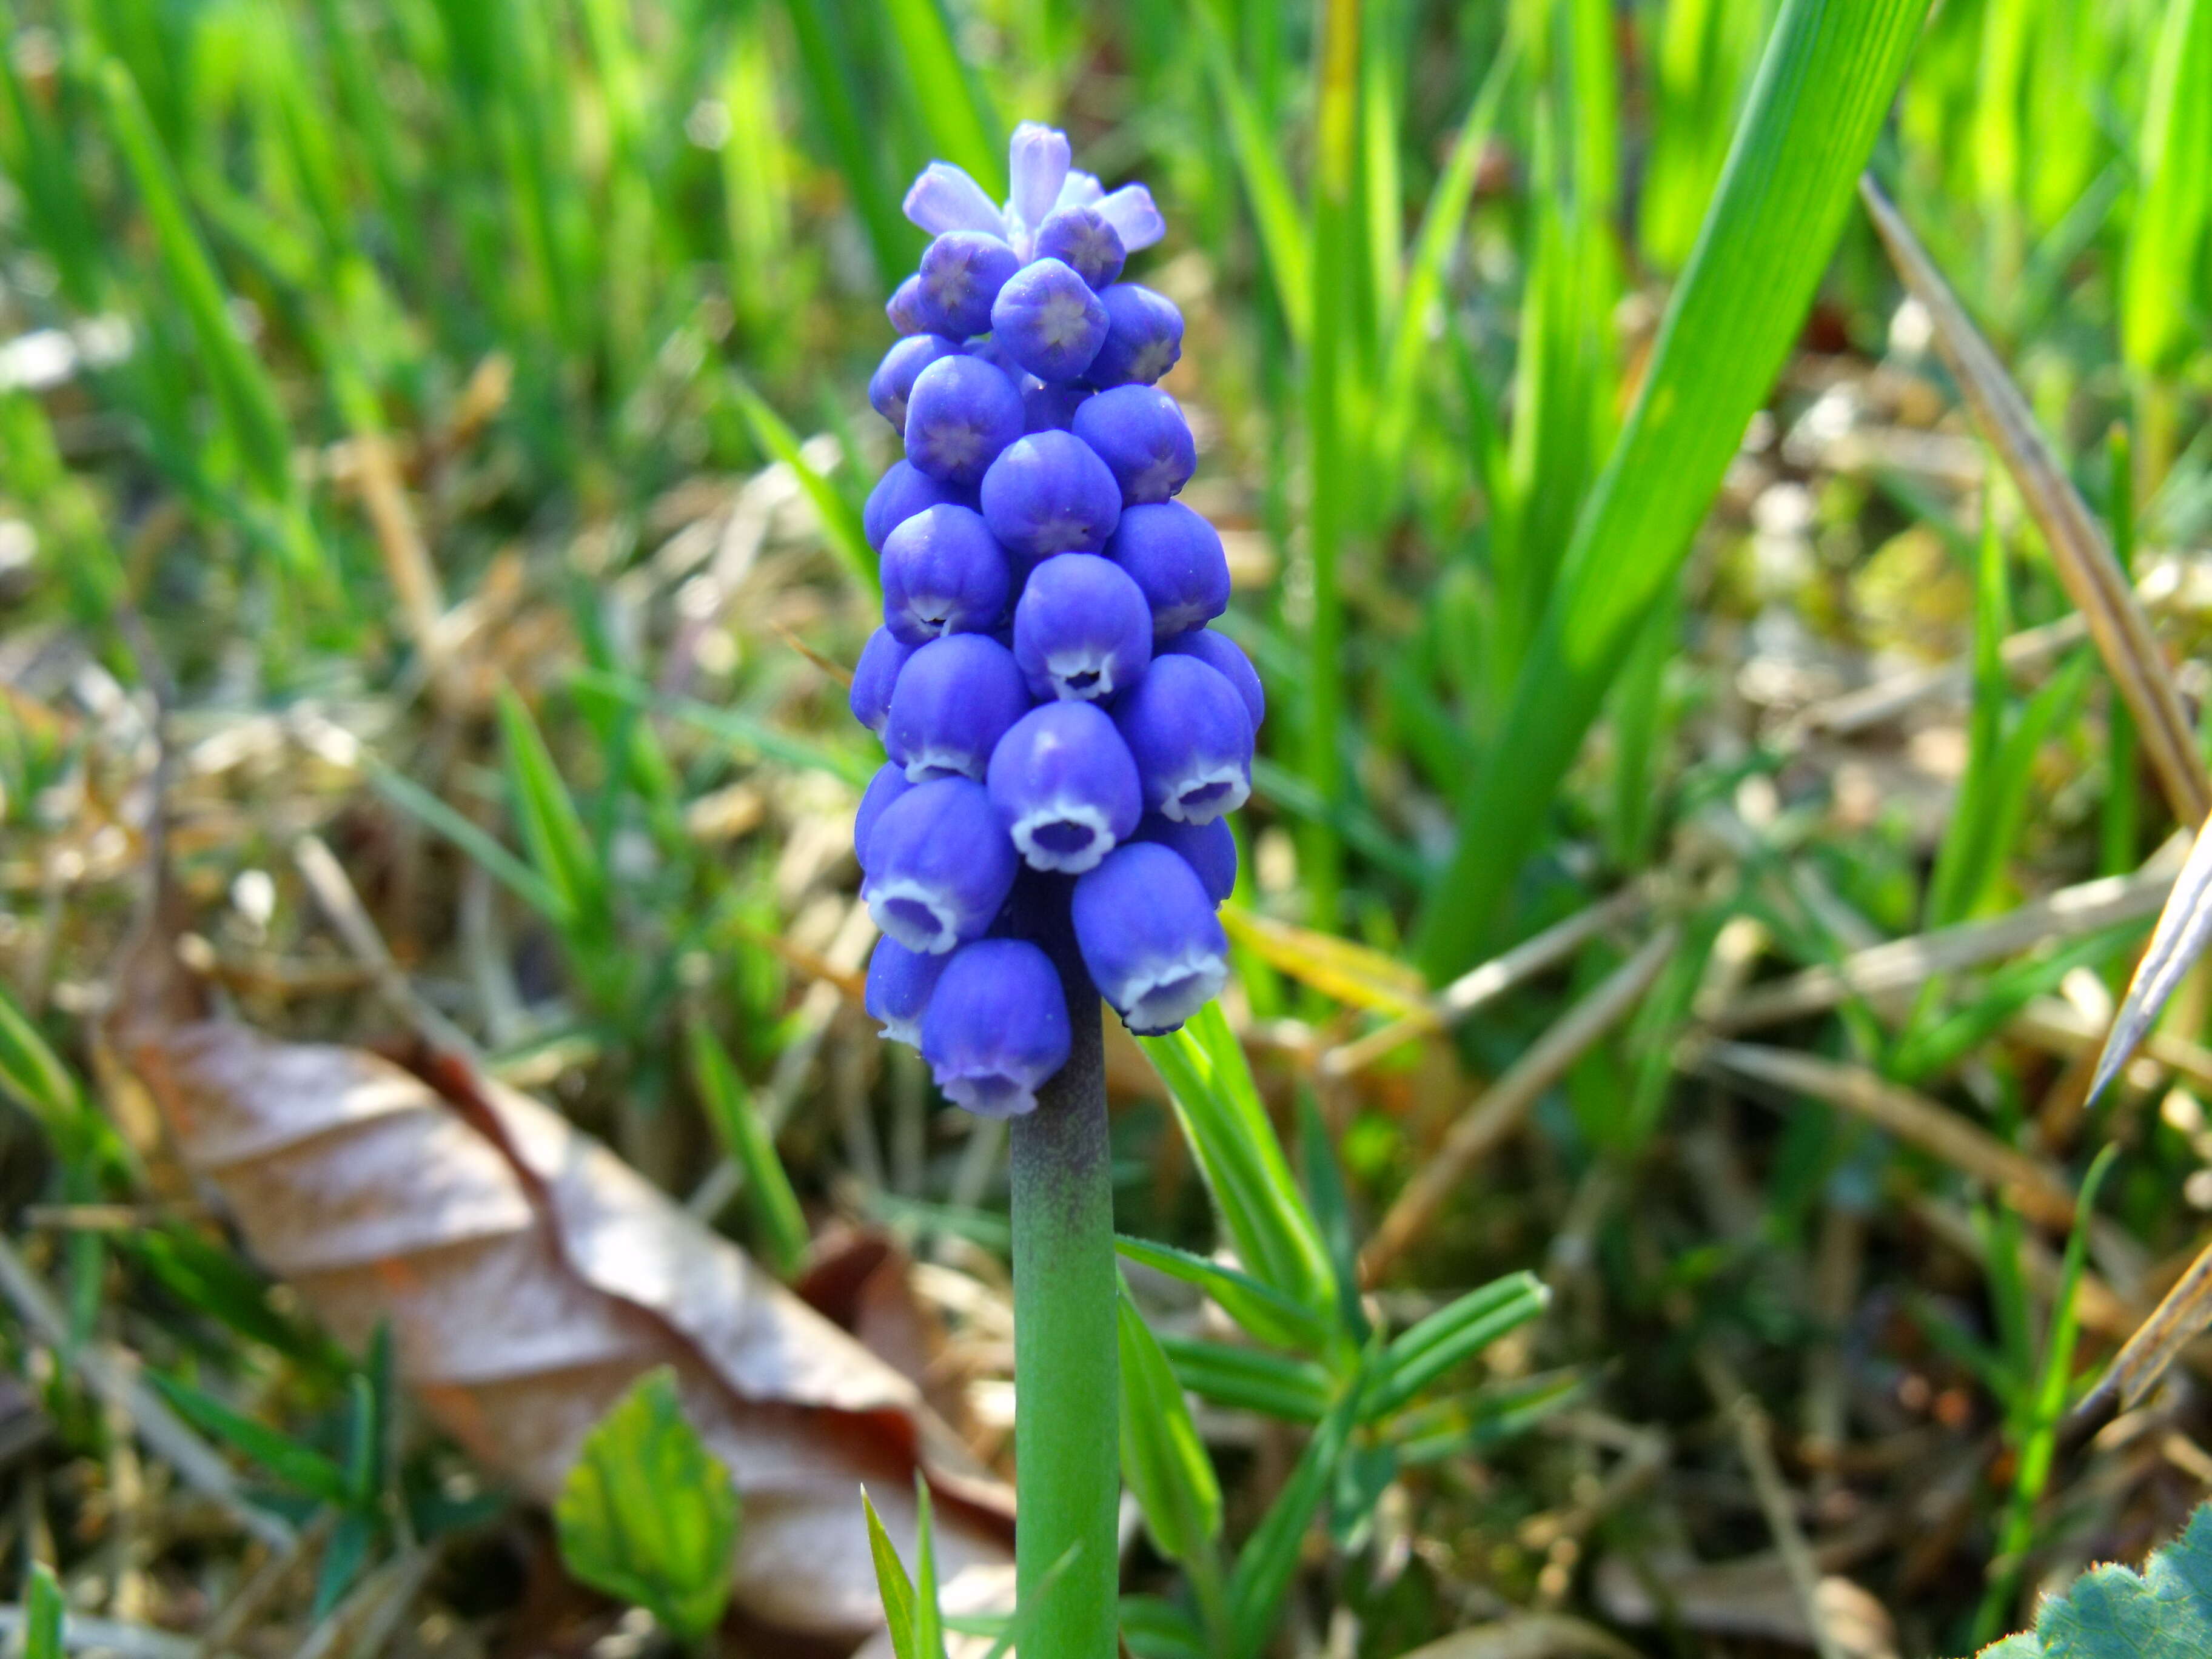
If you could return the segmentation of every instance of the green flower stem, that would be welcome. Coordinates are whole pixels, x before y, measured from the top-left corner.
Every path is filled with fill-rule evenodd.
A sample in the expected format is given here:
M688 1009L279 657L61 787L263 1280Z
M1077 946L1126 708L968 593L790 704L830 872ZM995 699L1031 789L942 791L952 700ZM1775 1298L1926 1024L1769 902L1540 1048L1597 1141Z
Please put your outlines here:
M1018 1487L1017 1560L1019 1602L1024 1613L1045 1598L1022 1650L1037 1659L1114 1659L1118 1651L1116 1516L1120 1494L1115 1267L1100 1001L1068 939L1064 907L1050 949L1066 988L1072 1032L1071 1058L1040 1093L1037 1109L1012 1122L1011 1149L1014 1269ZM1046 1593L1039 1587L1073 1546L1080 1552Z

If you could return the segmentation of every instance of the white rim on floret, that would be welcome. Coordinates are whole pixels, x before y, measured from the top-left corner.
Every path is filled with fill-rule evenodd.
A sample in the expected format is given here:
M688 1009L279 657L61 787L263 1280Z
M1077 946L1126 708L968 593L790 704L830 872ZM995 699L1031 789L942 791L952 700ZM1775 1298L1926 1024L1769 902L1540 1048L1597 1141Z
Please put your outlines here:
M1055 515L1041 522L1032 533L1030 551L1035 557L1042 558L1096 544L1096 525L1088 518L1069 514Z
M912 876L868 881L862 894L875 923L887 937L910 951L927 955L942 954L953 949L958 942L956 908L943 891ZM902 904L915 906L931 916L934 927L925 931Z
M1079 875L1096 866L1115 845L1115 837L1104 811L1093 803L1060 797L1032 809L1014 822L1009 832L1018 849L1032 868ZM1036 833L1048 824L1073 824L1091 831L1091 840L1082 848L1063 853L1036 843Z
M904 768L907 779L910 783L921 783L955 775L966 776L981 781L983 771L975 757L968 750L927 745L910 753Z
M900 1042L918 1048L921 1042L921 1026L919 1016L910 1018L892 1018L882 1020L878 1035L881 1040Z
M1242 763L1225 760L1210 766L1194 763L1191 769L1172 780L1158 811L1170 820L1201 826L1243 806L1250 792L1249 780ZM1188 798L1218 789L1218 795L1194 804Z
M1210 621L1210 614L1202 602L1156 611L1154 614L1154 635L1156 640L1170 639Z
M1175 343L1163 339L1147 344L1140 349L1132 360L1131 369L1133 379L1148 384L1158 380L1176 362Z
M1006 1118L1030 1114L1037 1106L1034 1085L996 1069L980 1068L970 1073L936 1067L934 1076L945 1096L969 1111L987 1117Z
M1172 1030L1194 1015L1218 994L1225 982L1228 964L1223 956L1195 945L1181 955L1156 960L1115 988L1113 1000L1131 1030L1139 1035L1157 1035Z
M909 593L902 608L908 619L931 639L941 638L950 630L953 618L960 608L959 599L951 596Z
M1058 701L1091 701L1109 696L1117 689L1111 653L1087 649L1047 653L1044 659L1045 669ZM1085 673L1097 677L1088 686L1076 686L1070 683Z
M1165 501L1170 497L1176 486L1181 482L1181 467L1177 458L1170 454L1158 458L1135 474L1129 484L1129 498L1139 501Z

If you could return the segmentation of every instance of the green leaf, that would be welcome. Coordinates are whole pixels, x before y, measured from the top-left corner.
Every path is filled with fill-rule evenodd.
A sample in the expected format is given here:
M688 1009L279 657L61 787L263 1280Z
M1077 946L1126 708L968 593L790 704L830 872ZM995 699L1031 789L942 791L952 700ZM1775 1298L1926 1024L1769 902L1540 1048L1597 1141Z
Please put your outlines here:
M1328 1340L1328 1328L1307 1309L1267 1285L1238 1270L1173 1246L1122 1235L1116 1237L1116 1251L1125 1258L1200 1289L1241 1328L1259 1340L1302 1353L1324 1346Z
M1174 1035L1139 1039L1168 1091L1180 1123L1245 1269L1325 1319L1334 1316L1335 1303L1334 1278L1317 1224L1297 1188L1285 1156L1261 1102L1241 1047L1218 1004L1210 1004Z
M386 800L454 844L546 921L565 928L571 917L562 894L487 831L428 790L403 775L373 761L368 773L371 787Z
M1188 1337L1167 1336L1156 1339L1183 1387L1212 1402L1236 1409L1254 1410L1291 1422L1316 1422L1327 1410L1334 1391L1330 1373L1312 1361L1288 1358L1263 1351Z
M181 1416L245 1454L286 1485L339 1509L350 1508L354 1494L344 1471L333 1460L285 1434L247 1417L198 1389L158 1372L149 1371L147 1378Z
M1371 1419L1410 1401L1422 1389L1507 1333L1539 1316L1550 1303L1550 1290L1532 1273L1522 1272L1507 1276L1464 1295L1400 1334L1383 1352L1382 1379L1370 1392L1367 1415Z
M919 1471L915 1477L917 1512L917 1580L915 1589L915 1644L918 1659L945 1659L945 1631L934 1552L933 1507L929 1490Z
M1007 190L1005 147L982 92L963 62L941 0L885 0L878 16L886 12L907 72L907 83L936 155L965 169L994 201L1005 198Z
M2212 1653L2212 1504L2200 1506L2179 1540L2150 1557L2141 1573L2118 1564L2100 1566L2078 1578L2068 1590L2042 1601L2034 1629L1983 1650L1982 1659L2203 1659Z
M1850 206L1853 186L1887 111L1928 7L1925 0L1788 0L1776 27L1719 187L1684 278L1672 297L1638 402L1579 517L1540 630L1520 672L1498 735L1461 799L1459 841L1449 866L1428 895L1416 941L1422 966L1437 981L1466 969L1497 924L1500 901L1540 834L1553 801L1643 620L1688 552L1692 537L1794 339Z
M1121 1630L1125 1644L1136 1659L1212 1659L1202 1629L1195 1619L1181 1607L1154 1595L1134 1595L1123 1597L1120 1605Z
M65 1599L53 1573L44 1562L33 1561L30 1567L25 1611L23 1659L64 1659L63 1633Z
M607 881L592 839L534 720L512 688L501 687L496 703L512 811L534 871L558 896L569 929L600 932L610 923Z
M64 1145L79 1132L86 1108L74 1075L47 1043L40 1031L14 1000L4 985L0 985L0 1094L14 1099L40 1120L48 1133Z
M735 1159L744 1173L746 1186L767 1251L776 1271L787 1279L794 1274L811 1243L811 1237L800 1206L774 1144L746 1087L720 1042L705 1022L695 1018L687 1023L692 1076L706 1113L725 1153Z
M702 1637L719 1622L729 1593L729 1563L738 1535L739 1503L727 1469L707 1448L684 1413L673 1369L663 1366L642 1376L588 1433L554 1509L562 1559L578 1578L650 1611L663 1627L685 1641Z
M1360 1403L1355 1389L1333 1410L1311 1437L1286 1484L1240 1554L1229 1586L1229 1604L1235 1659L1249 1659L1261 1652L1275 1629L1297 1564L1304 1534L1334 1482Z
M2202 282L2208 238L2212 238L2212 173L2203 163L2212 149L2212 100L2204 89L2212 83L2212 0L2167 0L2155 52L2136 161L2142 183L2129 229L2120 295L2121 341L2129 362L2145 374L2156 374L2176 364L2199 341L2204 295Z
M1199 1559L1220 1534L1223 1498L1208 1454L1198 1434L1182 1389L1168 1359L1124 1288L1117 1304L1117 1331L1120 1362L1120 1439L1123 1478L1135 1497L1152 1540L1163 1554L1181 1563Z
M896 1659L916 1659L915 1626L916 1609L915 1588L865 1489L861 1494L869 1536L870 1548L888 1630Z

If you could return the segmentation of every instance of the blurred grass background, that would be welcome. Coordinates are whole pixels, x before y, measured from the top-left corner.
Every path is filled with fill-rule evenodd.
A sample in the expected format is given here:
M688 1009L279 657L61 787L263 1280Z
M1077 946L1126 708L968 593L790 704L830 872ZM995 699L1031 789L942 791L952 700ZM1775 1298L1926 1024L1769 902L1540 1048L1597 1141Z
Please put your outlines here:
M1972 1181L1802 1093L1779 1127L1674 1068L1677 1037L1763 963L1832 963L1887 938L1991 917L2073 880L2133 872L2174 826L2090 653L2075 640L2006 651L2067 611L2037 532L1954 410L1923 308L1850 216L1772 395L1733 459L1718 503L1686 549L1639 529L1649 500L1617 480L1577 532L1654 359L1656 325L1690 264L1778 8L1763 0L0 0L0 966L15 1003L66 1050L104 996L147 849L154 702L174 754L168 850L204 918L202 944L245 1011L295 1032L374 1024L294 863L298 837L325 838L418 995L666 1185L720 1149L750 1172L747 1226L771 1260L795 1263L807 1225L750 1112L814 1206L990 1239L989 1136L960 1133L916 1068L855 1039L837 989L867 937L854 931L845 830L873 763L837 678L866 636L871 564L858 503L893 447L860 395L921 241L897 204L929 158L1002 189L1004 135L1018 118L1065 125L1109 183L1141 179L1168 215L1146 277L1185 308L1188 345L1170 386L1192 412L1201 466L1188 497L1224 529L1239 596L1230 622L1268 684L1231 1008L1279 1102L1316 1095L1359 1206L1377 1213L1502 1072L1632 953L1605 932L1451 1037L1411 1040L1333 1081L1315 1057L1413 1006L1425 984L1638 882L1682 924L1638 1012L1558 1074L1533 1105L1516 1162L1469 1176L1395 1271L1409 1283L1468 1283L1482 1272L1565 1262L1553 1360L1603 1374L1644 1343L1668 1364L1614 1376L1607 1409L1693 1419L1710 1407L1680 1347L1710 1327L1753 1340L1808 1443L1835 1447L1899 1413L1966 1445L1952 1498L1802 1454L1833 1529L1891 1516L1875 1556L1907 1646L1990 1633L2039 1567L2140 1540L2193 1488L2163 1463L2055 1512L2012 1481L2043 1351L2024 1224ZM2140 573L2172 570L2164 609L2194 713L2205 692L2194 551L2212 526L2212 0L1945 0L1922 29L1873 168L2006 361L2075 480ZM2076 1063L2018 1019L2054 999L2093 1019L2149 914L1919 987L1903 1009L1849 999L1784 1030L1792 1046L1929 1091L2000 1141L2085 1170L2106 1139L2124 1147L2094 1261L2129 1301L2212 1207L2212 1151L2194 1092L2206 997L2176 1006L2165 1068L2117 1116L2084 1121ZM1360 1653L1450 1626L1441 1584L1565 1604L1582 1583L1575 1552L1522 1524L1592 1480L1602 1436L1502 1487L1445 1480L1410 1548L1428 1566L1374 1591ZM1920 697L1858 727L1821 719L1850 692L1958 661L1966 696ZM1572 690L1550 671L1589 595L1640 596ZM66 1236L81 1318L150 1271ZM1126 1226L1172 1236L1203 1212L1188 1183L1133 1188ZM1741 380L1690 339L1668 368L1686 398ZM1850 1416L1826 1368L1844 1350L1889 1392ZM1125 1112L1129 1157L1171 1165L1163 1117ZM1777 273L1721 270L1754 310Z

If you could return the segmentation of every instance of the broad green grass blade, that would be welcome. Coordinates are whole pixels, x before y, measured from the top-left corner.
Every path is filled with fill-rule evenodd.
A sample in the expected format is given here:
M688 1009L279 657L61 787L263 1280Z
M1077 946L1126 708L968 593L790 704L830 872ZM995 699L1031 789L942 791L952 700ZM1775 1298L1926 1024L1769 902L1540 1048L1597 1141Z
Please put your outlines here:
M1242 1272L1172 1246L1121 1235L1115 1237L1116 1250L1122 1257L1194 1286L1212 1299L1239 1326L1255 1339L1295 1352L1306 1352L1326 1346L1329 1334L1324 1324L1314 1314L1281 1292Z
M1318 1420L1328 1408L1333 1395L1332 1379L1324 1367L1308 1360L1286 1358L1264 1351L1194 1338L1169 1336L1158 1339L1182 1386L1203 1398L1233 1409L1255 1411L1290 1422L1310 1423Z
M1210 0L1198 0L1192 11L1198 26L1200 50L1222 106L1234 156L1249 201L1279 304L1293 342L1304 342L1310 325L1312 288L1307 229L1294 191L1282 165L1276 142L1238 72L1225 35Z
M880 595L880 580L872 552L868 547L859 514L826 477L806 460L797 436L775 410L740 378L732 379L732 392L745 421L761 447L790 467L819 515L830 551L866 593L872 597Z
M899 211L897 191L888 182L861 116L849 61L839 36L834 15L817 0L788 0L787 9L817 118L828 132L841 175L867 235L881 284L887 292L911 269L922 245L920 233L907 226Z
M941 0L883 0L881 13L887 13L904 64L908 88L937 156L964 168L995 202L1006 197L1007 179L1003 136L978 83L962 59Z
M2141 185L2130 229L2121 289L2121 333L2124 352L2133 368L2149 375L2166 371L2202 340L2207 239L2212 232L2212 0L2168 0L2153 62L2150 88L2136 157Z
M1178 1119L1245 1270L1326 1318L1334 1314L1335 1287L1325 1243L1296 1183L1259 1096L1240 1044L1218 1004L1210 1004L1176 1034L1139 1039L1169 1091Z
M1850 206L1853 186L1889 106L1926 9L1925 0L1790 0L1779 19L1705 228L1668 307L1638 402L1578 520L1542 630L1520 674L1498 736L1460 803L1461 836L1449 866L1425 904L1416 944L1423 967L1438 981L1466 967L1497 925L1500 900L1537 838L1553 800L1644 618L1689 550L1692 536L1794 339Z
M872 1555L886 1625L896 1659L917 1659L915 1629L917 1614L915 1587L865 1489L861 1494Z
M778 1273L787 1279L795 1273L811 1243L805 1217L774 1143L744 1085L723 1046L703 1020L693 1019L687 1027L693 1081L719 1141L743 1170L767 1250Z
M42 1561L33 1561L30 1566L23 1626L23 1659L63 1659L65 1652L64 1632L66 1601L52 1571Z
M1210 1458L1193 1422L1182 1388L1169 1360L1124 1289L1117 1306L1121 1400L1120 1430L1124 1482L1138 1500L1148 1532L1163 1555L1188 1564L1205 1559L1222 1527L1222 1495Z

